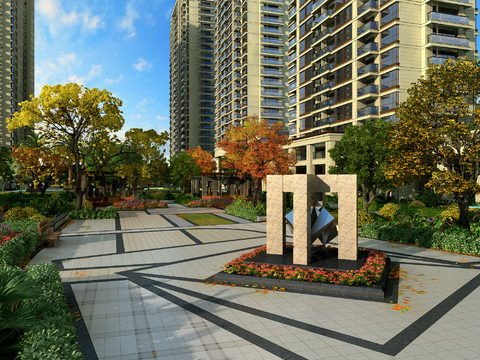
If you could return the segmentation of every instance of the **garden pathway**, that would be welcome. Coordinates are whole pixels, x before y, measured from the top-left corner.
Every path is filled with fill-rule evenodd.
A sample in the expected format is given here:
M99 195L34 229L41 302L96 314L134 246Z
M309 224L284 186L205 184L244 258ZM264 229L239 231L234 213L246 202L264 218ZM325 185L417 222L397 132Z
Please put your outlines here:
M170 208L135 212L122 212L118 220L97 220L75 221L65 228L58 247L42 249L30 263L54 262L58 265L68 298L76 315L79 339L86 358L111 360L128 359L341 359L478 359L480 355L480 312L478 308L480 293L480 262L478 258L369 239L359 238L359 245L385 251L399 267L398 299L392 296L393 304L303 294L286 291L262 291L252 288L205 284L205 280L222 269L222 265L239 255L265 243L265 223L253 223L226 215L220 210L208 208L191 209L177 204L169 204ZM230 225L194 226L173 214L206 212L232 219L237 222Z

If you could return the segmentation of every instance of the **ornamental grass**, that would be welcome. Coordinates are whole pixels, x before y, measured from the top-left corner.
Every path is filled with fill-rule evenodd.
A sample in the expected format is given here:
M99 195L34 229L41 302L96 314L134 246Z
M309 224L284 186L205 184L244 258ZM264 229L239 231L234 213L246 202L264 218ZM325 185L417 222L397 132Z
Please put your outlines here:
M324 283L331 284L358 286L376 286L381 279L386 263L387 256L382 252L376 250L364 249L359 250L368 251L368 255L361 269L357 270L343 271L334 271L330 272L323 269L310 269L298 268L291 266L283 266L251 263L246 265L245 261L267 250L265 245L243 255L224 265L224 270L226 273L260 277L268 277L281 279Z
M168 205L164 202L158 200L150 199L145 199L135 198L131 200L124 200L120 202L115 202L113 205L120 211L135 211L148 209L155 208L168 208Z

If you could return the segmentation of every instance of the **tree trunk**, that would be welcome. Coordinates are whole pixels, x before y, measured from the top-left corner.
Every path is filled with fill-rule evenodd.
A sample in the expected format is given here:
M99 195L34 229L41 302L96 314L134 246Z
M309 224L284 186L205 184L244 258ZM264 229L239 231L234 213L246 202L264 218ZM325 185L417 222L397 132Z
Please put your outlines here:
M137 191L138 183L137 185L137 180L135 177L135 179L132 183L132 195L135 199L137 196Z
M468 227L468 213L469 201L472 195L471 193L456 193L455 195L455 199L459 207L460 214L458 222L458 225L465 227Z
M120 184L120 196L122 197L126 197L126 179L122 178L121 177Z
M252 198L253 196L252 202L253 200L253 206L256 207L258 203L259 197L258 191L259 187L259 182L262 180L258 178L254 178L253 180L254 184Z
M363 211L368 212L368 210L369 206L373 203L375 195L375 188L371 189L367 188L364 184L361 185L362 189L362 195Z
M47 189L49 186L48 187L48 182L44 182L43 184L38 186L39 189L41 194L41 197L44 197Z

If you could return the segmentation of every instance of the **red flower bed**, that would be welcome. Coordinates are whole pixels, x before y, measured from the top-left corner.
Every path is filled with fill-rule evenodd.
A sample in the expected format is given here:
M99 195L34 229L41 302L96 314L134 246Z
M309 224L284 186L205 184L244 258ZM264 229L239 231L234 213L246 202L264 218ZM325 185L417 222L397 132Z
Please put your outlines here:
M14 237L20 233L24 232L22 231L11 231L8 235L4 235L0 236L0 245L7 242L8 241L12 240Z
M368 255L361 269L357 270L329 272L323 269L306 269L289 266L282 267L277 265L257 264L254 263L246 264L245 261L266 250L266 244L248 253L243 254L239 257L224 265L224 272L242 275L261 277L270 277L289 280L294 280L335 284L359 286L375 286L382 276L386 263L387 256L382 252L376 250L360 249L368 251Z

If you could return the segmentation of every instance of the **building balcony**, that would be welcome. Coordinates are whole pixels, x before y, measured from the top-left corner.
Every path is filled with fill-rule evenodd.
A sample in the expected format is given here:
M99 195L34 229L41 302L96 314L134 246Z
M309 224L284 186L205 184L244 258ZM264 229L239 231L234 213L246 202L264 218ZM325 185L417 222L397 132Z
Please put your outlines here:
M314 56L312 61L317 59L328 53L333 51L333 45L328 45L330 46L327 46L321 50L317 52Z
M315 104L314 108L317 110L334 105L334 99L328 99L330 100L325 100L317 104Z
M316 159L325 159L326 157L326 151L318 151L313 153L313 158Z
M366 74L370 72L378 72L378 65L374 63L370 64L369 64L357 70L357 75L360 76Z
M276 70L270 70L262 69L261 72L263 74L276 75L281 76L284 74L280 71Z
M280 60L267 59L263 59L262 58L261 63L268 64L279 65L283 65L283 62Z
M369 10L374 9L378 9L378 1L376 0L371 0L358 7L357 12L358 16L359 15Z
M357 115L358 113L358 117L366 116L369 115L378 114L378 107L376 106L370 106L358 110Z
M283 45L283 41L275 38L271 38L265 37L260 40L265 43L270 43Z
M324 2L326 0L318 0L318 1L314 3L312 7L312 11L314 10Z
M262 106L271 107L269 106L278 107L283 107L283 103L281 102L276 102L262 101L261 104Z
M261 52L264 53L280 55L283 55L283 51L282 50L267 48L262 48Z
M279 34L283 34L283 31L280 29L273 28L269 27L263 27L261 30L261 31L266 32L274 33Z
M333 63L328 63L330 64L325 65L322 67L316 70L313 75L314 77L319 75L327 71L329 71L333 69L334 65Z
M428 14L428 20L431 21L435 21L446 22L464 25L469 25L469 18L465 16L454 15L442 13L435 12L431 12L429 13Z
M357 95L358 97L363 96L369 94L378 94L378 85L369 85L362 88L359 88L357 91Z
M269 85L278 86L282 86L282 82L277 80L262 80L261 83L263 85Z
M357 49L357 55L361 55L368 52L373 51L378 51L378 44L375 42L371 42Z
M262 95L275 96L283 96L283 92L279 91L275 91L265 90L261 92Z
M280 111L274 111L276 112L270 111L263 111L262 113L261 111L261 116L276 117L283 117L283 113Z
M280 13L280 14L284 12L283 11L281 8L277 8L264 6L264 7L261 8L262 11L264 11Z
M278 18L266 17L262 17L261 20L263 22L271 22L281 24L283 24L283 20Z
M323 13L314 21L313 25L314 27L322 22L329 16L333 14L334 10L335 9L331 9L329 10L328 10Z
M357 29L357 35L360 35L365 33L371 30L378 30L378 22L376 21L371 21L363 25Z
M429 66L431 64L437 65L441 65L449 59L456 59L456 57L454 56L431 56L427 61Z
M470 43L468 39L455 37L456 36L449 36L434 34L432 34L428 36L428 43L434 43L450 45L457 46L469 47Z

